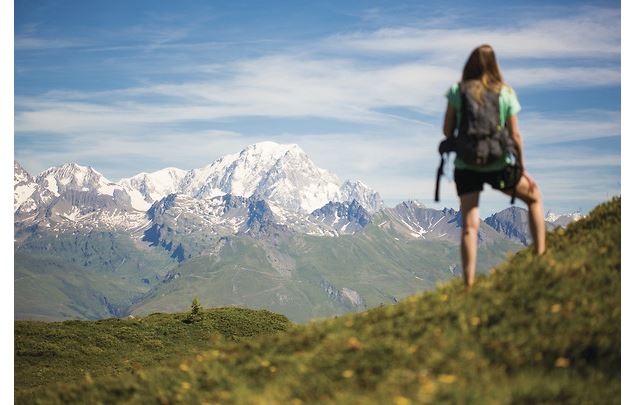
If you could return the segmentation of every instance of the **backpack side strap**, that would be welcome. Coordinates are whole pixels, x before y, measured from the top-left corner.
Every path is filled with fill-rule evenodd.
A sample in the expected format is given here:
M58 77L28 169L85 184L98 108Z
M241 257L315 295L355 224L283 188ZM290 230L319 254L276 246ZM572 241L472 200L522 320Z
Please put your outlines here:
M435 191L435 202L440 202L440 180L443 175L443 170L445 163L445 155L449 155L449 151L450 152L455 150L454 143L454 138L450 137L451 138L447 138L440 142L438 149L440 156L440 162L439 166L437 170L436 182Z
M442 153L439 166L437 170L436 182L435 191L435 202L440 202L440 180L443 175L443 169L445 162L444 156Z
M512 205L514 205L516 197L516 189L520 180L522 176L522 170L516 162L513 167L513 178L512 182L514 185L512 191L510 203Z

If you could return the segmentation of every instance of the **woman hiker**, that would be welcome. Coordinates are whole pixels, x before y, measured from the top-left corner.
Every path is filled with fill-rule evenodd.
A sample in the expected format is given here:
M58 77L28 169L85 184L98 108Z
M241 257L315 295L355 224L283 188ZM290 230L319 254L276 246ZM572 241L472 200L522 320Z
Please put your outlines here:
M477 249L477 235L480 220L478 206L480 193L483 189L484 183L488 183L495 189L519 198L527 204L529 213L529 226L534 245L534 250L537 255L545 253L545 229L542 198L537 184L524 169L522 142L516 114L520 111L520 105L513 89L504 83L492 47L488 45L482 45L475 49L468 58L464 68L461 82L453 85L446 94L448 101L443 130L445 136L449 138L454 137L455 129L460 130L461 124L462 102L468 98L478 104L488 95L498 96L498 103L501 127L506 128L515 142L515 157L505 152L501 158L486 164L469 164L457 156L454 162L454 179L460 200L460 208L462 220L461 255L465 285L469 288L474 284L476 267ZM515 158L517 164L514 169L512 165Z

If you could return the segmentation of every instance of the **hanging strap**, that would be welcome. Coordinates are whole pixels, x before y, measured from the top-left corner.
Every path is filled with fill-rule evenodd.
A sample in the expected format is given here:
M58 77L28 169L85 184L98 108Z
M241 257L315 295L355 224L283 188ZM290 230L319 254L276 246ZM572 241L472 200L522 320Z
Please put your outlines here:
M518 184L519 179L518 178L518 172L519 167L516 164L512 167L514 167L513 172L513 182L514 186L513 186L511 198L510 203L512 205L514 205L516 197L516 188Z
M435 202L439 202L440 200L440 180L443 175L443 170L445 162L444 155L445 154L440 154L441 158L439 166L437 170L436 184L435 191Z
M455 150L454 141L454 137L448 137L439 143L438 151L440 155L440 163L437 172L435 192L435 202L440 202L440 180L443 175L443 171L445 163L445 155L449 156L449 153Z

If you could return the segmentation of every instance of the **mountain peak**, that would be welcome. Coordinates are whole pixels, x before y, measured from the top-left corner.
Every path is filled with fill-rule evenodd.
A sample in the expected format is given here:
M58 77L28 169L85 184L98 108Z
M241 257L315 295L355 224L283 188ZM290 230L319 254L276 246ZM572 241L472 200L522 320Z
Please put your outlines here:
M576 210L576 211L564 214L560 214L556 213L551 210L548 210L545 216L545 221L550 222L556 225L565 226L572 222L577 221L583 217L580 210Z
M14 212L16 212L21 205L31 197L38 187L33 177L22 167L18 161L14 160Z
M397 205L397 207L402 206L408 209L425 208L425 207L422 203L417 200L406 200Z
M370 213L378 212L384 205L382 200L378 192L376 192L364 183L358 180L354 181L350 180L345 180L341 187L341 189L345 199L349 201L355 200Z
M66 163L57 167L52 167L46 170L39 175L36 180L38 184L47 189L55 195L58 195L66 190L87 191L93 191L99 194L110 195L112 196L115 189L115 184L105 178L102 174L95 170L90 166L82 166L75 163Z
M179 191L180 184L188 173L188 171L173 167L169 167L150 173L143 172L129 178L122 179L117 183L131 196L131 203L134 208L145 211L152 205L152 203L159 200L165 196Z
M90 166L82 166L75 163L70 162L64 164L60 166L54 166L49 168L43 172L37 177L45 177L51 175L55 176L59 180L64 181L68 180L69 181L73 178L79 179L80 177L84 177L90 175L106 178Z
M239 160L242 157L246 158L251 157L256 157L271 161L275 161L290 153L305 155L304 151L296 144L281 144L270 141L264 141L249 145L240 152L238 156Z
M17 184L21 182L33 182L33 179L26 169L21 165L18 161L14 160L14 184Z

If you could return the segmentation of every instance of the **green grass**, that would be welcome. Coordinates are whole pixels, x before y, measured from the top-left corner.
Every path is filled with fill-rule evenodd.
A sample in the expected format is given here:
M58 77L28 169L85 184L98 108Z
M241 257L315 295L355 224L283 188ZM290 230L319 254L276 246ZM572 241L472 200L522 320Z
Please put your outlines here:
M287 329L291 323L284 316L262 310L258 311L240 308L219 308L200 311L198 315L193 317L188 313L165 314L157 313L143 318L127 319L114 318L95 321L68 321L52 323L33 321L15 321L15 383L17 396L23 400L32 395L36 396L50 384L107 376L126 375L137 370L159 366L176 367L181 359L207 349L215 342L234 341Z
M488 275L478 275L475 287L466 292L460 280L453 280L434 291L410 297L397 304L306 325L293 325L287 331L237 342L219 339L197 355L185 356L178 366L171 364L144 366L118 376L80 379L38 391L38 399L45 403L324 403L379 403L383 404L438 403L532 404L536 403L607 404L620 403L621 352L620 347L620 242L621 200L616 199L598 207L586 219L548 234L548 254L535 258L528 249L521 251ZM18 395L17 403L33 401L33 397Z

